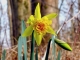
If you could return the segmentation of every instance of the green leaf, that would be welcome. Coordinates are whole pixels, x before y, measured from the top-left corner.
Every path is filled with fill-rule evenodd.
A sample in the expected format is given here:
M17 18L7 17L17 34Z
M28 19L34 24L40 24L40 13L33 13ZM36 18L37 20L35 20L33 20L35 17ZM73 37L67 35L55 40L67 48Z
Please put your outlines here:
M52 39L52 55L54 56L54 60L56 60L56 48L54 38L55 40L55 36L53 34Z
M59 45L61 47L66 50L71 51L72 49L67 43L61 40L57 39L55 39L55 43Z
M52 13L47 15L43 16L45 17L45 16L50 20L56 17L58 15L56 13Z
M2 60L5 60L6 58L6 50L3 50L2 55Z
M60 60L61 55L61 51L59 50L57 58L57 60Z
M26 26L24 22L24 20L22 20L21 23L21 31L22 29L21 34L22 34L26 28Z
M41 16L40 7L39 3L38 3L35 10L35 18L40 19L41 19Z
M28 26L25 30L22 35L23 37L30 36L32 34L33 28L31 24L30 26Z
M24 46L24 50L23 48L24 52L24 59L27 60L27 56L26 58L27 54L27 46L26 41L26 37L24 37L20 36L18 40L18 60L21 60L22 58L22 46Z
M27 48L26 39L27 41L26 37L19 36L18 41L18 60L23 60L22 55L22 46L24 46L24 50L23 48L24 52L24 59L27 60L27 56L26 58L27 54ZM23 33L26 28L26 26L23 19L21 22L21 28L22 32L20 33Z
M35 30L34 32L34 39L35 39L38 46L41 44L42 39L43 35L42 34L38 34Z

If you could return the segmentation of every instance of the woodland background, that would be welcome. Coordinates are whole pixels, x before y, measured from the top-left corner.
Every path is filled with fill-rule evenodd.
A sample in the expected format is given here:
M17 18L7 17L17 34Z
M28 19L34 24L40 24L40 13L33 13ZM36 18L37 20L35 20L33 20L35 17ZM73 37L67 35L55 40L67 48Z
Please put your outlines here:
M17 43L18 39L19 35L20 37L21 31L21 20L24 20L26 22L28 18L31 14L34 14L34 11L37 4L39 2L41 6L40 9L41 7L41 12L42 16L47 15L45 14L53 13L53 12L58 14L57 18L53 19L53 23L52 25L53 29L57 32L62 25L62 28L59 33L58 35L58 39L59 37L60 39L65 41L69 43L73 50L70 52L66 51L62 49L61 58L62 56L61 60L79 60L80 58L80 11L79 13L80 9L80 0L0 0L0 56L2 52L2 50L6 48L6 49L15 48L9 51L8 52L9 55L10 55L9 53L12 52L11 55L13 56L14 55L14 57L8 57L10 58L8 59L12 60L10 59L15 60L17 59L16 55L17 57L17 46L16 48L18 41ZM39 55L42 56L45 54L42 52L45 52L46 48L50 35L48 34L47 33L44 37L46 38L44 39L43 39L42 43L39 49ZM28 48L28 52L30 52L30 37L28 37L28 42L27 40ZM57 46L56 51L60 50L61 48ZM76 14L76 17L71 20L70 19L75 16ZM64 22L69 21L66 23ZM26 26L28 26L27 24ZM13 52L14 54L12 54Z

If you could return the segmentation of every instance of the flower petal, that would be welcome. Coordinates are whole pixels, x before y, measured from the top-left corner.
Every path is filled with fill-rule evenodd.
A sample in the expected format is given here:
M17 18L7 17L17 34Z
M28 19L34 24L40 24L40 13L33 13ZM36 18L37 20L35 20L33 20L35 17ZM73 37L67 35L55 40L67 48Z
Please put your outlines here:
M57 39L54 40L56 44L57 44L64 49L67 50L71 51L72 49L67 43L61 40Z
M45 17L46 16L50 21L51 19L56 17L58 15L56 13L52 13L44 16Z
M23 37L30 36L32 34L33 28L31 24L30 26L28 26L25 30L22 35Z
M56 36L57 35L55 31L49 26L47 30L47 32L52 34Z
M34 20L34 16L32 14L27 21L27 23L32 23Z
M50 20L45 16L41 18L43 19L42 20L47 22L48 25L51 25L52 24L52 20Z
M43 35L42 34L38 34L35 30L34 32L34 39L35 39L38 46L41 44L42 39Z
M35 10L35 18L40 19L41 19L40 7L39 3L38 3Z

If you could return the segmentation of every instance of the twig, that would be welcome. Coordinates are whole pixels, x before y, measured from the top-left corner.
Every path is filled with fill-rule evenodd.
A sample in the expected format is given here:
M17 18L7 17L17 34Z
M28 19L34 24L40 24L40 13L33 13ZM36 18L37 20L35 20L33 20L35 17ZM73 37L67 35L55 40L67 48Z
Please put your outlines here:
M67 24L67 22L72 20L76 18L80 13L80 10L77 14L70 19L65 21L62 26L58 29L57 34L59 33L65 24Z

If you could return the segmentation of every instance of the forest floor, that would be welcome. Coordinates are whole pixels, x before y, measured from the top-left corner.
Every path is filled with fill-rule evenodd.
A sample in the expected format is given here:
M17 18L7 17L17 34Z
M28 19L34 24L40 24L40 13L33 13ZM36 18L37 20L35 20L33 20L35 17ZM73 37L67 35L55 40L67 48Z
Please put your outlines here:
M71 43L69 43L72 48L72 51L68 51L61 49L62 50L61 55L61 60L80 60L80 42L75 43L75 45L72 41ZM17 45L13 46L11 49L7 49L6 60L18 60L17 47ZM41 60L41 58L44 54L45 50L46 52L46 47L42 52L39 52L39 60ZM50 59L55 60L53 59L51 57L51 52L52 48L50 49L49 60L52 60ZM28 60L31 60L29 59L30 55L30 49L28 52ZM57 49L56 53L60 50L58 46L57 47L57 48L56 51ZM0 58L1 56L1 48L0 50Z

